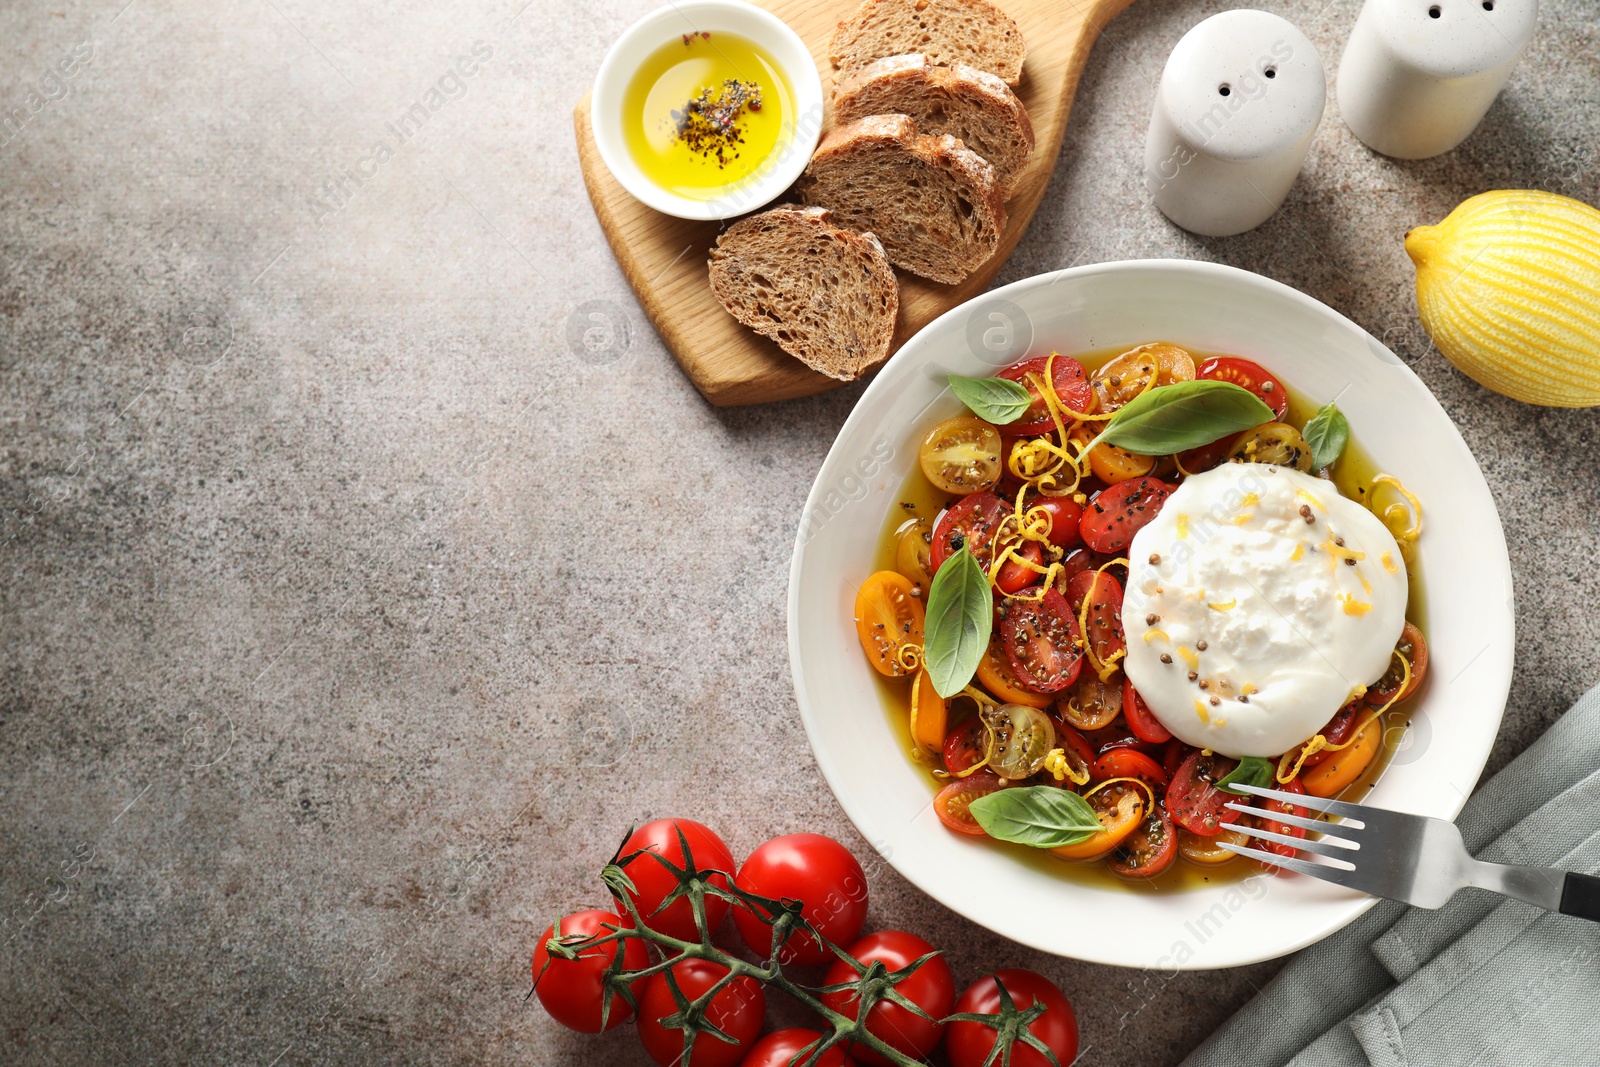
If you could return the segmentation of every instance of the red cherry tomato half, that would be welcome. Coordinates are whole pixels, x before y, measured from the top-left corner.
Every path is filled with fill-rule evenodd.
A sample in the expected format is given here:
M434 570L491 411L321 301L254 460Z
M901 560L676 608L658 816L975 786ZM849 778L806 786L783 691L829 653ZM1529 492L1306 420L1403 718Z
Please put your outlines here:
M944 1033L944 1025L919 1016L899 1005L885 1001L872 1005L866 1021L868 1031L898 1051L916 1060L924 1057L937 1046ZM898 992L935 1020L951 1014L955 999L954 980L948 964L942 956L935 956L895 987ZM861 963L881 962L889 971L899 971L934 950L925 940L904 931L888 930L870 934L851 945L846 952ZM845 990L822 995L825 1006L854 1019L858 1012L858 998L853 991ZM858 974L845 960L838 960L825 974L824 985L834 985L856 980ZM890 1061L870 1049L854 1045L849 1054L864 1063L888 1067Z
M1028 688L1042 694L1055 693L1071 685L1078 675L1082 654L1077 622L1066 599L1052 588L1038 601L1023 599L1009 601L1001 625L1003 648L1018 679Z
M1142 697L1138 694L1131 681L1125 674L1123 690L1123 710L1124 718L1131 732L1144 741L1152 743L1165 743L1173 736L1149 710Z
M1108 572L1084 571L1075 576L1068 584L1067 600L1075 616L1084 617L1087 628L1086 637L1098 661L1103 664L1110 662L1113 655L1126 650L1121 611L1124 593L1121 583ZM1089 610L1086 617L1082 615L1081 608L1086 598L1089 603Z
M828 837L807 832L776 837L755 848L739 870L734 885L747 892L773 900L796 900L802 902L801 914L824 938L840 945L858 938L868 909L867 883L862 867L847 847ZM735 923L745 944L760 959L770 958L773 929L745 907L734 908ZM780 962L816 965L835 959L832 953L808 934L794 932L780 950Z
M1365 718L1365 711L1362 701L1357 700L1341 708L1319 732L1333 745L1344 745L1353 733L1358 717ZM1338 749L1323 748L1305 758L1303 766L1308 767L1315 766L1338 754Z
M801 1028L790 1028L770 1033L755 1045L740 1063L740 1067L790 1067L793 1063L807 1062L801 1053L812 1047L821 1036L818 1031ZM816 1061L816 1067L855 1067L854 1062L836 1045Z
M1085 545L1094 551L1121 555L1126 553L1134 535L1154 518L1174 487L1155 478L1141 477L1121 482L1104 491L1090 501L1080 521L1080 531Z
M737 870L731 852L719 836L703 824L690 819L659 819L640 826L625 841L620 854L622 860L644 851L655 852L680 869L686 866L677 831L681 830L697 868L703 871L714 870L730 875ZM626 872L636 888L631 898L650 929L684 940L698 940L692 908L688 899L680 898L658 913L662 903L678 885L678 878L649 856L640 855L625 864ZM708 895L704 900L708 930L715 930L727 912L728 902ZM707 881L726 887L728 879L719 873Z
M1060 989L1043 976L1022 969L1006 969L980 978L965 990L956 1005L957 1013L997 1014L1001 1006L998 986L1003 986L1016 1009L1024 1010L1038 1004L1045 1004L1045 1011L1028 1026L1029 1032L1050 1050L1061 1067L1069 1067L1077 1057L1079 1042L1078 1024L1072 1006ZM949 1025L946 1046L952 1067L983 1067L988 1063L998 1036L994 1029L981 1023L961 1021ZM1012 1067L1048 1067L1050 1061L1036 1049L1017 1041L1012 1047L1009 1061Z
M1039 497L1027 503L1027 510L1041 509L1048 515L1051 525L1046 535L1053 546L1064 549L1070 549L1082 543L1079 525L1083 507L1070 497Z
M1107 866L1114 873L1125 878L1150 878L1164 871L1172 864L1177 854L1177 835L1173 825L1163 806L1159 804L1145 814L1145 821L1126 838L1106 859Z
M1174 737L1161 749L1161 761L1170 781L1189 754L1196 750Z
M987 738L985 728L977 716L973 715L946 736L942 754L945 770L952 775L959 775L983 760L986 754Z
M1041 580L1042 574L1014 561L1008 559L1000 568L996 577L995 584L1002 592L1015 594ZM1043 552L1039 543L1035 541L1025 541L1016 550L1016 555L1036 565L1042 565Z
M1056 730L1058 746L1062 748L1068 763L1079 773L1088 773L1096 758L1096 750L1083 733L1060 718L1054 716L1052 720Z
M540 1002L556 1021L573 1030L593 1034L601 1032L601 1019L604 996L603 975L616 957L618 941L581 950L576 961L550 956L545 945L556 934L552 925L540 937L532 959L534 986ZM623 921L616 913L593 909L575 913L562 919L560 924L562 937L603 935L609 933L602 924L623 927ZM639 971L650 964L646 942L627 938L622 943L625 969ZM613 996L605 1026L608 1031L631 1018L633 1008L620 996ZM645 982L633 982L631 988L637 998Z
M662 1026L661 1020L679 1012L664 972L649 979L639 1000L637 1035L653 1061L662 1067L735 1067L756 1042L765 1016L765 993L760 983L748 977L736 978L711 999L706 1019L736 1041L732 1045L705 1034L698 1036L690 1056L684 1057L683 1031ZM682 993L691 1001L701 996L728 973L726 967L710 961L692 958L677 962L670 970Z
M934 800L935 813L946 828L964 835L982 837L988 834L970 813L971 802L1001 788L999 778L987 770L982 770L967 777L950 781L941 788Z
M1083 366L1073 358L1058 354L1051 357L1042 356L1025 360L998 373L998 377L1017 382L1027 388L1032 399L1029 408L1014 422L998 428L1004 436L1021 436L1046 432L1054 428L1055 424L1036 383L1044 379L1047 363L1051 364L1051 378L1056 395L1067 409L1081 414L1091 412L1094 402L1094 392Z
M1161 764L1146 754L1134 748L1118 747L1104 752L1094 763L1090 771L1092 779L1100 781L1116 778L1138 778L1156 787L1157 792L1166 787L1169 779Z
M1189 755L1173 776L1166 794L1167 809L1174 823L1196 835L1213 836L1221 832L1226 825L1235 822L1238 815L1223 805L1238 797L1215 787L1213 783L1234 769L1238 762L1227 757L1196 750Z
M1275 420L1280 421L1287 415L1289 402L1287 391L1282 382L1253 361L1237 357L1219 356L1209 358L1200 363L1196 370L1197 379L1229 382L1251 391L1273 411Z
M1257 797L1254 803L1263 810L1264 815L1248 817L1261 829L1297 838L1304 838L1308 831L1304 828L1270 819L1270 814L1285 814L1303 818L1310 817L1309 810L1305 807L1278 800ZM1299 850L1293 845L1254 837L1249 844L1264 851L1287 858L1294 858ZM1275 783L1276 787L1285 792L1304 795L1306 790L1297 778L1285 783ZM1279 874L1293 873L1285 869L1261 860L1263 869Z
M1085 736L1098 755L1102 755L1109 751L1119 748L1134 748L1154 758L1160 748L1142 740L1132 733L1121 719L1114 719L1107 726L1086 732ZM1120 691L1116 694L1120 697Z
M1227 457L1241 434L1232 434L1211 443L1180 453L1176 460L1183 473L1192 475L1211 470L1220 465Z
M967 495L947 509L936 523L930 548L931 573L936 573L946 559L965 545L985 570L993 558L992 543L998 525L1009 509L1000 499L986 491Z

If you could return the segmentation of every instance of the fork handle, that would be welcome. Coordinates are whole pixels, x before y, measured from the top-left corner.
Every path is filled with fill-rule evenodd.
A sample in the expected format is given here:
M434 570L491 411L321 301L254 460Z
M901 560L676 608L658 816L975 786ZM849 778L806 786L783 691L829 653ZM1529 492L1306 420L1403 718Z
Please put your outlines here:
M1559 912L1600 922L1600 878L1576 872L1569 872L1565 874L1560 901Z

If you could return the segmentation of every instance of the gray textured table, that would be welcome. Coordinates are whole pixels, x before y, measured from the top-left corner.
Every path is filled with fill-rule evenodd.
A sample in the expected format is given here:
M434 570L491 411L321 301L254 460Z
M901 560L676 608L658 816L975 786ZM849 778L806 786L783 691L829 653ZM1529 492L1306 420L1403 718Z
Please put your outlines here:
M532 940L555 913L602 899L594 874L630 821L689 813L722 828L737 852L781 831L821 829L866 852L820 780L798 723L784 651L783 593L795 520L811 476L860 389L770 407L719 412L702 403L642 319L599 233L577 171L569 114L610 39L653 1L420 4L67 0L0 11L0 139L0 506L4 510L0 702L0 918L4 923L0 1059L8 1063L644 1063L627 1030L598 1041L565 1034L524 999ZM1486 188L1526 185L1600 199L1600 29L1592 0L1547 1L1537 42L1477 136L1448 158L1397 164L1364 151L1330 109L1286 210L1256 232L1224 241L1189 238L1139 201L1136 178L1153 81L1182 30L1225 5L1137 0L1094 49L1048 198L1001 281L1079 262L1150 256L1212 258L1269 274L1331 303L1413 360L1483 464L1511 541L1518 594L1517 681L1491 767L1500 765L1600 676L1597 415L1531 409L1486 393L1448 367L1416 325L1402 232ZM1095 1064L1171 1064L1276 969L1274 964L1174 979L1041 958L944 912L874 861L872 924L922 930L948 950L960 978L1004 963L1043 969L1074 997ZM1269 4L1303 26L1331 68L1358 6L1353 0ZM599 360L567 337L595 309L627 329Z

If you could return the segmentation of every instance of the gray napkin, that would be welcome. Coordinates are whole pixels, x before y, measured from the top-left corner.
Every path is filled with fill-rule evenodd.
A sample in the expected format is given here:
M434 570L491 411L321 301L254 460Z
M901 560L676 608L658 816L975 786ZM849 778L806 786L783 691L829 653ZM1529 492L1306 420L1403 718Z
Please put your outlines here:
M1600 1063L1600 924L1548 913L1486 892L1468 890L1436 912L1383 901L1356 922L1295 958L1258 996L1184 1061L1183 1067L1394 1067ZM1594 872L1600 865L1600 691L1592 689L1540 739L1472 795L1457 821L1469 849L1481 858Z

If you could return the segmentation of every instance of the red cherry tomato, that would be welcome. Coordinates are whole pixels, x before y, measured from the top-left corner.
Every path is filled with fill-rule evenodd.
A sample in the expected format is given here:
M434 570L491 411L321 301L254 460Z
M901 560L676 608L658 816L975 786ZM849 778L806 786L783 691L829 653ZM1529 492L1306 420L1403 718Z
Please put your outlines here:
M1124 593L1121 583L1108 572L1084 571L1077 575L1069 582L1067 598L1075 617L1084 617L1087 627L1086 637L1098 661L1103 664L1109 662L1114 655L1126 649L1121 612ZM1082 616L1081 609L1086 598L1089 602L1089 610L1086 617Z
M719 836L703 824L690 819L659 819L639 827L626 840L621 850L621 859L643 851L655 852L680 869L686 866L677 831L681 830L698 869L719 871L731 876L737 868L731 853ZM681 898L657 914L657 910L678 884L677 878L654 859L641 855L626 864L625 869L636 888L632 898L645 924L655 931L683 940L698 940L690 901ZM727 901L709 895L704 899L708 930L715 930L727 912ZM720 874L707 879L714 884L727 886L727 878Z
M1169 779L1159 762L1137 749L1124 747L1117 747L1104 752L1094 763L1090 771L1092 779L1101 781L1113 778L1140 778L1155 787L1157 793L1166 787Z
M747 892L773 900L796 900L802 902L801 915L826 939L840 945L858 938L868 909L867 883L861 866L849 850L835 840L818 834L800 833L773 838L755 849L740 868L734 885ZM772 945L772 928L745 907L734 908L735 923L744 942L759 959L769 958ZM833 954L808 934L796 933L780 948L780 962L816 965L834 959Z
M1000 522L1009 509L998 497L986 492L967 495L947 509L936 523L930 548L930 573L936 573L946 559L965 545L985 570L993 559L992 541Z
M1000 568L996 576L995 584L1002 592L1015 594L1041 580L1042 574L1011 560L1007 560ZM1016 550L1017 555L1036 565L1042 565L1043 553L1040 544L1035 541L1025 541Z
M867 1031L900 1052L915 1059L923 1058L937 1046L944 1032L944 1025L921 1017L896 1004L885 1001L873 1005L867 1015ZM953 975L942 955L933 957L896 987L898 992L935 1020L951 1014L955 998ZM870 934L850 946L847 953L865 965L879 960L890 972L902 969L934 950L925 940L903 931L889 930ZM822 995L825 1006L854 1019L858 1012L858 997L851 991L846 990ZM825 973L825 986L853 981L859 975L845 960L839 960ZM858 1044L848 1053L864 1063L887 1067L891 1061Z
M1091 500L1080 521L1080 531L1085 545L1094 551L1121 555L1126 553L1134 535L1154 518L1174 487L1155 478L1141 477L1118 483Z
M1333 745L1344 745L1349 739L1354 730L1358 717L1365 719L1365 711L1362 701L1356 700L1341 708L1319 732ZM1303 766L1308 767L1315 766L1338 754L1338 749L1323 748L1305 758Z
M942 754L945 770L952 775L958 775L982 761L986 755L987 737L984 726L977 716L973 715L946 736Z
M1073 358L1058 354L1051 357L1042 356L1025 360L999 372L998 377L1017 382L1027 388L1032 399L1029 408L1014 422L998 428L1003 435L1011 437L1042 433L1054 429L1055 423L1035 381L1043 381L1047 363L1051 363L1051 380L1057 397L1067 409L1081 414L1091 412L1094 402L1094 392L1083 366Z
M970 813L971 802L1001 788L999 778L987 770L982 770L967 777L953 780L944 785L936 795L934 802L935 813L946 828L964 835L982 837L988 834Z
M754 1044L761 1029L765 1013L765 993L760 983L748 977L735 978L711 1000L706 1019L736 1041L732 1045L705 1034L698 1036L690 1056L684 1058L683 1031L662 1026L661 1020L679 1012L664 972L649 979L639 1000L638 1037L653 1061L663 1067L735 1067ZM671 972L683 994L691 1001L704 994L728 972L725 966L709 961L689 957L672 966Z
M1238 815L1223 806L1237 796L1215 788L1213 783L1237 767L1237 761L1215 754L1207 755L1197 749L1187 757L1172 778L1166 797L1168 812L1177 825L1196 835L1213 836L1221 832L1226 825L1235 822Z
M1123 690L1123 710L1124 718L1131 732L1144 741L1152 743L1165 743L1173 736L1149 710L1143 699L1134 688L1131 681L1125 674Z
M1220 465L1227 457L1241 434L1234 434L1202 446L1182 452L1177 458L1178 465L1184 473L1192 475L1211 470Z
M1114 719L1108 725L1087 732L1085 736L1098 755L1102 755L1111 750L1121 748L1132 748L1154 757L1159 747L1144 741L1131 732L1120 719Z
M1083 507L1070 497L1046 497L1035 498L1027 503L1027 510L1041 509L1048 515L1051 525L1046 535L1053 546L1070 550L1081 543L1081 534L1079 528Z
M1162 747L1161 761L1164 769L1167 773L1170 781L1189 754L1195 750L1177 738L1173 738Z
M998 986L1003 986L1016 1009L1024 1010L1038 1003L1045 1005L1045 1011L1027 1027L1052 1053L1061 1067L1069 1067L1077 1057L1079 1042L1078 1024L1072 1006L1060 989L1047 979L1033 972L1008 968L980 978L965 990L956 1005L956 1012L992 1014L999 1012L1001 1004ZM951 1067L985 1067L996 1043L997 1035L994 1029L981 1023L960 1021L950 1024L946 1043ZM1017 1041L1012 1047L1009 1062L1013 1067L1048 1067L1050 1061L1036 1049Z
M1052 588L1046 591L1040 601L1022 599L1009 601L1001 625L1002 644L1016 677L1029 689L1042 694L1055 693L1071 685L1078 675L1082 654L1077 622L1066 599Z
M1239 357L1220 356L1207 358L1196 369L1196 379L1230 382L1252 392L1273 411L1275 420L1280 421L1286 417L1289 403L1287 391L1282 382L1254 362Z
M800 1028L790 1028L770 1033L755 1045L740 1063L740 1067L791 1067L791 1064L806 1062L801 1053L812 1047L821 1036L818 1031ZM815 1067L855 1067L854 1062L836 1045L816 1061Z
M1053 723L1056 729L1058 746L1062 748L1067 761L1077 771L1081 773L1088 772L1096 759L1096 750L1082 732L1058 717L1053 717Z
M1303 839L1308 832L1305 828L1270 819L1270 814L1285 814L1309 819L1310 814L1307 808L1282 801L1257 797L1253 804L1263 809L1264 815L1247 817L1263 830ZM1260 838L1252 838L1250 844L1259 849L1287 858L1294 858L1299 850L1292 845ZM1297 777L1286 783L1274 783L1277 789L1302 796L1307 792ZM1285 869L1261 860L1262 868L1276 874L1292 873Z
M1144 822L1127 837L1106 859L1107 866L1114 873L1125 878L1151 878L1167 869L1177 856L1177 833L1164 807L1158 804L1146 813Z
M603 975L616 957L618 942L610 942L580 951L578 960L568 960L550 956L545 945L556 934L552 925L540 937L532 959L534 986L541 1004L556 1021L573 1030L592 1034L601 1032L601 1018L604 995ZM616 913L592 909L575 913L560 920L561 936L608 934L601 924L623 927L623 921ZM650 964L646 942L627 938L622 942L624 967L629 970L641 970ZM621 996L613 996L604 1029L612 1029L630 1018L633 1010ZM644 984L643 980L632 983L631 988L637 998Z

